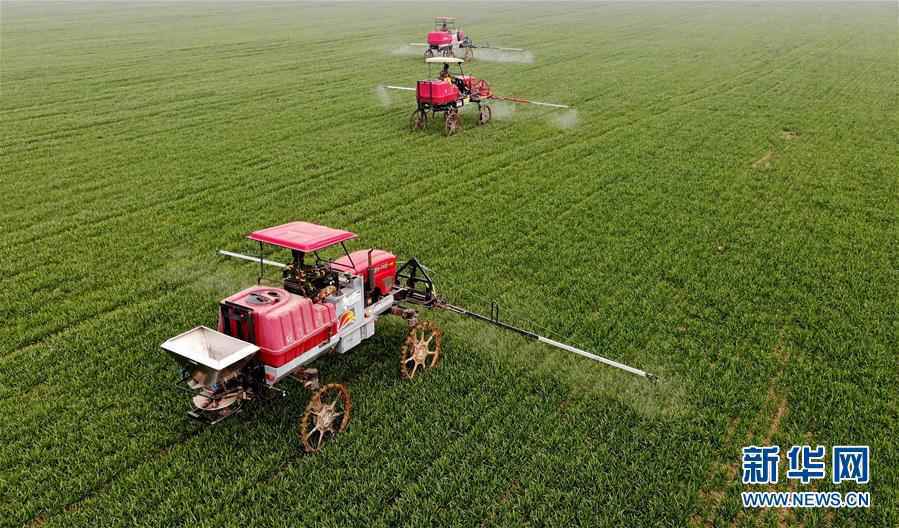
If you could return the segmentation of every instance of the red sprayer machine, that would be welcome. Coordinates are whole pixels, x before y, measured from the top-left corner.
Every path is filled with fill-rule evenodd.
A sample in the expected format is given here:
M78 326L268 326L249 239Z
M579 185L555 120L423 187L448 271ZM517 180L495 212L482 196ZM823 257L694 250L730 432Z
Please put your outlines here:
M654 381L654 375L502 322L495 304L489 317L447 303L437 295L427 269L413 258L398 266L396 256L384 250L364 249L350 252L344 243L357 237L351 232L304 222L294 222L253 232L247 237L259 243L258 257L223 251L219 254L259 263L260 273L257 284L220 301L217 329L200 326L167 340L161 345L183 368L179 386L190 394L190 416L214 423L239 412L245 402L286 394L278 385L289 377L313 392L300 421L299 437L306 451L315 451L348 426L352 407L349 391L343 384L320 385L318 371L308 366L327 353L344 354L374 335L378 318L391 315L407 320L410 329L401 349L400 376L410 379L440 363L442 332L431 320L419 320L419 313L426 309L441 309L476 319ZM292 259L287 265L264 258L266 245L290 250ZM281 268L283 277L279 286L263 284L265 266ZM342 255L332 259L323 257L324 250L340 247Z
M455 57L457 51L462 53L465 60L470 60L474 58L474 50L479 48L497 50L501 52L526 52L521 48L496 47L489 44L475 44L470 37L461 28L457 28L455 18L441 16L434 19L433 29L426 34L426 43L412 43L408 45L425 47L424 57L429 58L437 56Z
M494 93L486 80L477 78L464 72L462 66L465 60L453 57L435 57L424 60L428 67L428 79L416 81L416 88L390 85L383 86L392 90L415 91L417 106L411 117L410 124L412 130L422 130L427 127L429 120L433 120L438 112L444 115L444 133L448 136L462 130L462 112L465 105L477 105L477 125L487 124L492 119L492 110L490 103L494 101L506 101L519 104L528 104L557 109L571 109L567 105L529 100L519 97L502 96ZM430 69L436 64L441 64L442 68L435 79ZM453 65L456 71L450 70Z

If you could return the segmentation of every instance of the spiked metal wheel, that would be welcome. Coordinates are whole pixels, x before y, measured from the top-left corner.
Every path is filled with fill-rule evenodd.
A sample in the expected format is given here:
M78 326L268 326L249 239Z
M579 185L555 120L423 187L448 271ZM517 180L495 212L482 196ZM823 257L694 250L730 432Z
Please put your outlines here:
M453 108L445 111L445 133L447 136L451 136L462 129L462 125L461 116L458 110Z
M481 125L487 124L492 118L492 108L488 105L481 105L479 109L479 115L478 124Z
M410 126L413 131L420 130L424 129L427 124L427 113L423 110L415 110L412 115L410 121Z
M433 50L429 48L424 53L424 57L426 58L430 58L434 56L434 52Z
M306 408L300 424L300 438L306 452L317 452L326 441L333 438L340 432L346 431L351 415L352 405L349 393L345 385L339 384L328 384L313 394Z
M423 370L436 367L441 359L442 347L441 348L442 330L432 321L427 320L419 322L411 328L401 350L401 374L403 378L412 379L417 374Z

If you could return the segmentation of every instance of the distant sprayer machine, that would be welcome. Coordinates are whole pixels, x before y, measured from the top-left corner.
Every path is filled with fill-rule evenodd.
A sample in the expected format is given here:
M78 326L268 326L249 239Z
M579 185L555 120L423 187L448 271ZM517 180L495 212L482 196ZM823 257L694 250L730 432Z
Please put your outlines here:
M446 57L455 57L460 54L466 60L474 59L476 49L492 49L504 52L519 53L527 51L521 48L513 48L495 47L488 44L475 44L470 37L462 29L457 27L455 18L441 16L434 19L433 29L426 34L426 43L409 43L410 46L425 47L424 57L428 58L441 56Z
M651 380L653 375L503 322L499 317L499 307L494 304L488 317L448 303L437 295L427 269L413 258L398 266L396 256L385 250L365 249L349 252L345 243L357 236L351 232L304 222L294 222L253 232L247 237L259 243L258 257L223 251L219 254L259 263L260 273L257 283L220 301L216 329L200 326L165 341L161 346L183 367L179 387L190 395L190 416L214 423L239 412L244 402L286 394L278 384L291 377L313 392L299 423L299 439L306 451L317 451L324 443L348 427L353 404L345 384L320 385L318 371L308 365L329 353L345 354L375 334L378 318L392 314L407 321L410 329L400 351L400 374L409 379L439 364L442 352L442 332L433 321L418 319L422 309L440 309L476 319ZM267 245L289 250L293 259L286 264L265 259L264 249ZM265 284L263 273L266 266L281 268L282 278L278 286ZM339 247L343 255L332 259L321 255L326 249Z

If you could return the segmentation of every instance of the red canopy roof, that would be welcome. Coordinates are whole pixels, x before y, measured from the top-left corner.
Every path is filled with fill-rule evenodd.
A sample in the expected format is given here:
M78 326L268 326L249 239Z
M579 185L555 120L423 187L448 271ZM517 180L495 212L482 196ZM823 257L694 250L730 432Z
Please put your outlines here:
M250 239L290 249L306 252L313 252L357 237L354 233L306 222L292 222L283 225L271 227L253 232L247 237Z

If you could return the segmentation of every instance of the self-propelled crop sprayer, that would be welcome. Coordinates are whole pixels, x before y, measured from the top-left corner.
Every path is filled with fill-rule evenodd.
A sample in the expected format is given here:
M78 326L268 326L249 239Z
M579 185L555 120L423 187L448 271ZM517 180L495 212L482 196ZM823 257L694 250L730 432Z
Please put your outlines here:
M465 60L474 59L474 49L490 49L502 52L526 52L521 48L496 47L489 44L475 44L469 35L456 26L456 19L452 17L442 17L435 17L433 29L426 34L426 43L410 43L409 46L420 46L425 48L424 57L429 58L438 56L455 57L457 52L462 53Z
M472 104L476 105L478 113L477 118L477 125L486 125L492 118L492 110L490 103L497 101L505 101L518 104L527 104L556 109L571 109L568 105L530 100L524 98L498 95L494 93L486 80L465 74L462 68L464 60L453 57L435 57L424 60L428 65L428 79L418 80L415 87L388 85L383 87L393 90L415 91L417 106L410 119L411 130L422 130L427 127L429 120L433 120L438 113L442 113L444 118L444 133L448 136L461 131L463 127L462 115L463 107ZM436 64L441 64L442 68L435 79L430 69ZM458 72L450 71L453 64Z
M305 451L315 451L348 426L352 407L349 392L343 384L320 385L317 370L308 367L313 361L329 352L344 354L375 334L375 323L381 316L394 315L408 321L409 332L401 348L400 371L403 378L412 378L440 363L442 332L432 320L418 320L422 309L440 309L477 319L541 342L652 380L654 375L502 322L495 304L488 317L448 303L437 295L427 269L413 258L398 266L396 256L384 250L365 249L349 252L345 243L357 236L351 232L304 222L294 222L253 232L247 237L259 243L258 257L220 250L220 254L259 263L260 273L257 283L220 301L217 329L200 326L165 341L161 346L180 363L183 375L178 386L191 395L189 415L213 423L239 412L246 401L286 394L276 385L291 377L313 392L300 421L299 435ZM264 258L266 245L287 249L293 257L287 265ZM263 276L266 265L282 269L280 286L266 285ZM332 259L321 256L325 249L339 246L343 255Z

